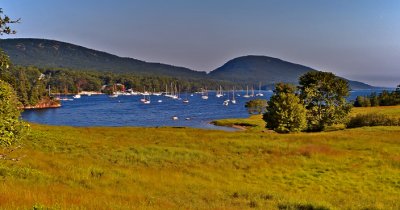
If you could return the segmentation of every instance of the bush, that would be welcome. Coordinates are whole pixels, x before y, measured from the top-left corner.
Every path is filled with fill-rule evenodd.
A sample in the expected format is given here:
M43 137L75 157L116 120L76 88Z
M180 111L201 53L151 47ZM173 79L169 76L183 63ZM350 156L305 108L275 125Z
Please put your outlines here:
M281 210L327 210L332 209L326 206L320 205L319 205L311 203L280 203L282 204L278 204L278 209Z
M370 113L372 114L359 114L354 117L352 117L349 121L346 126L348 128L353 128L367 126L400 126L400 118L393 118L386 115L374 113Z
M267 100L263 99L254 99L256 100L251 100L247 102L246 102L245 106L250 114L261 114L265 112L267 105Z
M22 137L26 130L27 126L25 123L20 120L20 111L17 107L21 106L14 91L10 85L4 81L0 80L0 146L10 146Z

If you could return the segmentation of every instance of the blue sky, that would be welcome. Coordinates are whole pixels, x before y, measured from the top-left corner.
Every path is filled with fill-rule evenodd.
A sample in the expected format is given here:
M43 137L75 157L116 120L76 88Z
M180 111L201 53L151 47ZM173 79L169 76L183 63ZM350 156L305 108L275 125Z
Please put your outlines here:
M199 1L177 0L52 0L0 0L0 6L9 16L23 19L15 28L19 33L11 37L29 37L53 39L72 43L126 57L130 57L153 62L159 62L188 67L196 70L209 71L215 69L234 57L252 54L270 56L305 65L321 70L334 72L338 75L380 86L394 86L400 83L400 1L396 0L259 0L236 1L232 0L203 0Z

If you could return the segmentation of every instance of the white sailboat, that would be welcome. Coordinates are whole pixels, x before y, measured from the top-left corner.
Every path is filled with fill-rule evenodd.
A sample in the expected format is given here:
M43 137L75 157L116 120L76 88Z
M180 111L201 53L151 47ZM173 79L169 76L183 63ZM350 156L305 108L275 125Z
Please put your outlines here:
M144 103L147 101L146 96L147 95L143 93L145 93L145 86L144 88L144 92L142 93L143 97L143 98L139 100Z
M223 87L219 86L219 89L216 94L216 97L219 98L223 96L222 88Z
M224 106L228 106L230 101L229 97L229 93L228 91L228 95L227 99L224 100L223 104Z
M261 92L261 81L259 84L259 92L255 95L261 97L265 95Z
M176 87L176 83L174 89L174 94L172 96L173 99L179 99L179 97L178 94L179 96L177 85Z
M246 89L246 94L242 96L245 98L249 98L250 96L248 93L248 85Z
M232 104L236 104L235 95L235 88L234 86L232 93L232 98L231 102Z
M160 92L155 92L155 88L154 87L152 94L153 95L157 96L161 96L162 93Z
M202 99L207 100L208 98L208 93L206 88L205 91L203 89L202 94Z
M79 93L75 95L72 97L75 99L80 99L81 97L81 95Z
M188 95L186 91L186 97L182 102L185 103L189 103L188 96L187 95Z
M80 99L81 97L80 90L78 86L78 89L77 94L72 97L75 99Z
M141 99L142 104L143 103L146 104L150 104L151 103L150 98L150 97L149 95L147 100L145 94L143 99Z

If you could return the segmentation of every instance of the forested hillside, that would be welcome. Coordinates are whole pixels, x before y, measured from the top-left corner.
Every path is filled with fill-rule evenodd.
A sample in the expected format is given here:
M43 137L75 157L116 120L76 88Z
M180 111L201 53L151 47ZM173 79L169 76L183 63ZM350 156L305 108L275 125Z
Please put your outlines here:
M0 41L0 47L8 54L15 65L24 66L34 66L39 68L54 69L60 68L65 69L73 69L76 71L87 71L110 72L119 74L156 77L169 77L186 80L206 80L205 83L210 82L207 80L219 81L221 83L234 83L239 86L258 86L259 82L263 84L263 89L267 88L271 89L274 83L280 82L297 83L299 76L309 71L316 71L312 68L279 59L265 56L245 56L236 58L229 61L221 67L214 70L209 73L196 71L187 68L157 63L151 63L131 58L124 58L104 52L90 49L80 46L63 42L41 39L6 39ZM355 81L349 81L350 85L352 89L371 89L373 87L364 83Z

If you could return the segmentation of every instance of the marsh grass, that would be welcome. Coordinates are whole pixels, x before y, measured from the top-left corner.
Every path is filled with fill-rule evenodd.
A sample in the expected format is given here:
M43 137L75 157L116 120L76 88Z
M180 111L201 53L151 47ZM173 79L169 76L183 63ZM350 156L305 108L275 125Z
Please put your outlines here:
M244 132L230 132L184 128L81 128L54 126L33 125L31 134L22 141L22 149L18 150L16 156L27 156L19 161L0 161L0 209L211 209L400 209L400 137L400 127L367 127L318 133L278 134L258 130L257 126Z

